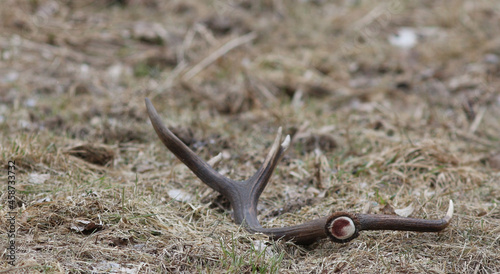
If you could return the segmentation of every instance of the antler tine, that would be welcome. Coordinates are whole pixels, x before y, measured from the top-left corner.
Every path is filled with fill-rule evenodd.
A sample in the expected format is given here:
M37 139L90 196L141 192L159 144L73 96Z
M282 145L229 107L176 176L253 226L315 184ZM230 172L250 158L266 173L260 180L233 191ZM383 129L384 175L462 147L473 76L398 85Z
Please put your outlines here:
M394 230L405 231L428 232L439 232L446 228L450 223L453 215L454 207L452 200L450 200L447 214L442 219L436 220L432 220L413 218L402 217L394 215L372 214L355 214L344 212L337 212L331 215L326 221L325 227L326 233L331 240L336 242L343 243L348 242L359 236L359 232L365 230Z
M272 173L283 154L287 149L290 143L290 138L288 134L284 141L280 144L282 133L282 128L280 127L274 142L265 160L255 174L250 178L242 183L231 186L231 196L232 202L234 213L234 218L236 223L240 224L244 223L249 231L256 232L262 228L257 217L257 209L258 199L266 186ZM259 232L266 233L261 231Z
M168 128L164 126L156 110L150 100L146 97L145 101L148 113L153 126L157 134L164 145L194 173L199 178L210 187L219 192L225 195L228 187L232 182L231 180L223 176L212 168L210 165L201 159L188 147L171 132Z
M360 230L388 230L386 229L394 230L407 231L430 232L437 232L442 230L449 225L453 214L454 208L452 200L450 200L448 210L446 216L439 220L433 220L408 218L392 215L381 215L377 218L378 215L364 214L360 214L358 217L361 225Z
M359 232L363 230L396 230L430 232L437 232L442 230L450 224L454 209L451 199L446 216L439 220L430 220L410 218L389 215L367 214L354 214L346 212L335 212L331 216L319 218L298 225L276 228L263 228L260 224L257 217L257 206L258 200L277 164L288 147L290 142L289 135L280 145L282 129L278 130L277 136L265 160L255 174L249 179L242 182L234 181L221 175L208 164L202 160L181 141L167 128L162 123L152 103L146 98L147 110L153 126L159 137L168 149L172 152L206 184L226 197L230 202L233 208L234 221L238 224L243 224L248 231L254 233L263 233L274 239L290 240L298 244L310 244L318 240L328 237L335 242L344 243L350 241L359 236Z
M267 184L272 173L281 159L284 153L288 149L290 142L290 136L288 135L286 136L284 141L280 144L282 133L282 129L283 128L279 127L277 135L273 144L265 160L255 174L244 183L251 185L251 193L250 195L254 201L252 202L256 205L260 196L262 192L265 188Z

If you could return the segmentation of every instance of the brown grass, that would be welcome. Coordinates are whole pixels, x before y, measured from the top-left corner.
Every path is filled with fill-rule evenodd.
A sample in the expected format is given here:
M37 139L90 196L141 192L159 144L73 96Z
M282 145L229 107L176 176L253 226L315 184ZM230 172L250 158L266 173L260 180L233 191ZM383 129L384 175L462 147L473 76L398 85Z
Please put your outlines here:
M45 272L120 273L191 272L370 273L406 272L445 273L500 273L500 164L500 35L500 11L494 1L392 1L390 5L373 1L183 1L127 0L25 1L3 0L0 12L0 151L3 167L10 161L16 161L17 259L13 268L5 258L0 263L3 272ZM456 202L453 224L442 233L366 232L353 242L342 245L324 241L305 248L284 242L270 242L262 235L252 235L233 223L226 202L202 183L158 142L144 108L144 97L150 97L168 125L205 160L222 152L223 160L216 169L234 179L244 179L252 174L263 160L279 125L292 137L293 143L260 200L259 215L265 227L294 224L339 210L380 213L387 204L398 210L413 205L412 217L437 218L444 215L449 198ZM400 27L411 27L418 35L418 43L410 49L397 48L387 41ZM7 249L7 173L4 168L0 213L1 247ZM234 45L250 32L258 37ZM175 200L168 194L181 193Z

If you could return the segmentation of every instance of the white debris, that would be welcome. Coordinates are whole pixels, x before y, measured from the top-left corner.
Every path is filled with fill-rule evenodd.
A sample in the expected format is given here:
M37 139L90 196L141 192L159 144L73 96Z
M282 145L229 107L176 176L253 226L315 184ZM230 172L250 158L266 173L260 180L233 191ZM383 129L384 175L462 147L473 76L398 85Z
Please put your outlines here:
M52 200L48 197L44 197L44 198L38 200L33 203L34 204L41 204L46 202L50 202Z
M109 78L115 82L119 80L123 77L126 76L130 76L132 73L131 69L128 67L120 63L116 63L109 67L108 68L106 72Z
M486 54L484 57L484 62L491 64L496 64L500 63L500 56L495 54Z
M253 245L256 251L260 253L265 251L265 255L269 257L272 257L276 255L276 253L272 250L272 246L269 246L266 241L260 240L254 240L253 243Z
M11 71L2 76L2 77L0 81L3 83L11 83L16 81L19 77L19 73L15 71Z
M406 28L400 28L396 34L391 35L388 39L391 45L402 48L407 49L411 48L416 45L417 41L417 35L414 29L405 27Z
M80 69L79 74L80 79L85 80L89 79L90 75L90 66L87 64L83 64L78 68Z
M171 189L173 190L169 190L168 193L169 197L177 201L184 202L188 202L192 200L192 195L180 189Z
M403 217L407 217L413 213L414 209L413 205L410 204L410 205L402 209L394 209L394 212L398 215Z
M37 102L38 101L34 98L29 98L25 100L24 104L26 107L30 107L31 108L36 106Z
M97 264L97 265L93 266L93 270L99 273L117 273L132 274L139 273L140 266L138 266L130 264L125 264L125 265L107 261L102 261Z
M32 183L33 184L41 184L50 179L50 174L44 174L34 173L30 173L28 177L28 182Z

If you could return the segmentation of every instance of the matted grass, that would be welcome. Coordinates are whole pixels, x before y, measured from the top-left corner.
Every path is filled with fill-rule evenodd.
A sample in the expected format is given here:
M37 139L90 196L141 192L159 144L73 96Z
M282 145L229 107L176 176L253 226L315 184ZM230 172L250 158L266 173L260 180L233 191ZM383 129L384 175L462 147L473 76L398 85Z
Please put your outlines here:
M374 1L172 1L143 0L109 1L25 1L3 0L0 11L0 152L3 166L16 161L16 258L14 268L8 262L8 210L7 171L2 174L0 220L3 272L155 273L160 272L361 273L414 272L437 273L500 273L500 93L500 7L493 1L448 1L379 3ZM252 235L233 223L228 203L202 183L159 142L148 119L143 100L149 96L167 125L205 160L222 152L223 159L216 170L236 180L250 177L264 159L279 127L292 136L292 144L259 201L259 218L264 226L273 227L295 224L336 211L383 213L405 208L411 217L438 219L444 215L450 198L455 202L455 214L451 225L441 233L367 232L348 244L336 244L325 240L306 247L268 239L263 235ZM414 47L400 48L389 41L402 27L417 35Z

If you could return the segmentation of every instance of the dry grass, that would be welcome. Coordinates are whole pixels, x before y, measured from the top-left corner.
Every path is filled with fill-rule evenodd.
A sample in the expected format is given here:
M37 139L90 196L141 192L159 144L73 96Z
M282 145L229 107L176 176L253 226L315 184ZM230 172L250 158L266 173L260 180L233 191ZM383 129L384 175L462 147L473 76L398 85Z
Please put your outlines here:
M493 1L392 1L390 5L371 1L200 1L118 0L28 1L3 0L0 14L0 152L4 167L9 160L17 162L17 260L14 272L118 272L122 273L179 272L382 273L393 272L456 273L492 273L500 271L500 163L500 35L500 7ZM456 214L451 226L441 233L369 232L350 243L341 245L323 241L306 248L283 242L270 242L263 235L251 235L233 223L226 202L205 186L160 144L148 120L143 97L150 97L169 126L205 160L224 152L218 171L237 180L251 176L264 158L279 125L294 138L292 146L261 197L259 216L265 226L294 224L338 210L380 213L386 205L399 209L413 205L413 217L438 218L444 214L449 198L456 202ZM388 38L402 27L409 27L419 35L416 46L405 50L390 44ZM2 179L0 216L7 213L7 182ZM0 230L7 231L7 218L1 217ZM7 233L0 233L1 245L6 249ZM13 271L4 259L0 265L6 271ZM180 191L185 200L168 196Z

